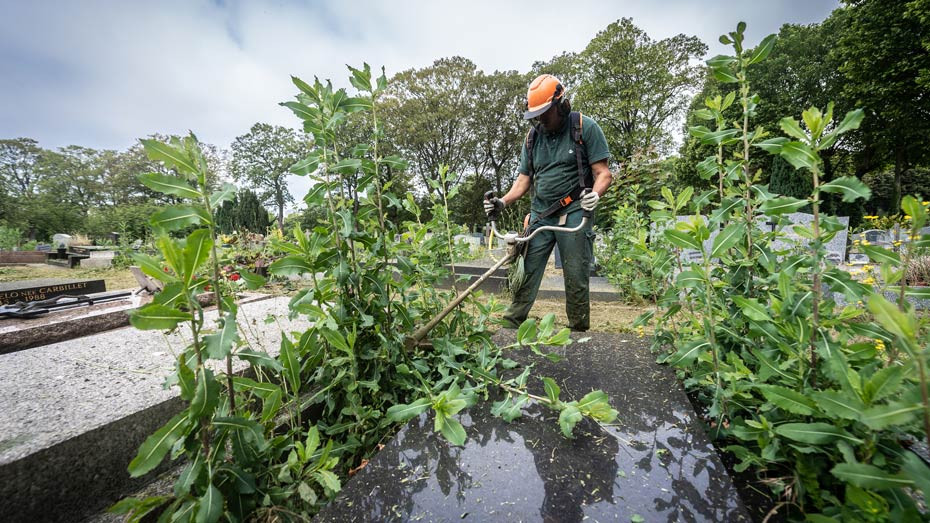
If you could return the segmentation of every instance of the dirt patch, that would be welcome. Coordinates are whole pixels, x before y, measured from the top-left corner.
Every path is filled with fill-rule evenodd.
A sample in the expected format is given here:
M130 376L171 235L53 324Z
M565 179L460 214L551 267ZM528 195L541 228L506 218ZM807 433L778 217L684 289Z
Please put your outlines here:
M632 326L635 319L644 312L651 309L643 307L633 306L620 302L607 302L591 301L590 330L598 332L621 333L637 332ZM531 310L530 317L541 318L550 313L556 314L556 325L567 326L568 321L565 309L565 303L563 299L538 299ZM500 300L505 306L509 304L509 299Z

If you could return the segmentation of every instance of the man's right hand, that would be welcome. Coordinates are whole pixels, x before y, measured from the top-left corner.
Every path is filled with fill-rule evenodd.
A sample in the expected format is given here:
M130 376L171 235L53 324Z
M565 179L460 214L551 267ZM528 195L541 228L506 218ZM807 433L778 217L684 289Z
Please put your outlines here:
M483 200L484 209L485 213L489 216L493 213L499 214L505 207L505 202L499 198L495 197L494 198L488 199Z

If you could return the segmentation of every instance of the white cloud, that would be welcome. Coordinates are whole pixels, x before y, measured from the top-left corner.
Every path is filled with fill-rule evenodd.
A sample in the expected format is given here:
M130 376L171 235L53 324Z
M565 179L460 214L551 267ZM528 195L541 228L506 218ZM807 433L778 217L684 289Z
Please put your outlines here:
M30 136L47 148L75 144L101 148L127 148L137 138L154 132L181 133L192 129L202 140L225 147L257 121L297 127L298 121L276 103L289 99L295 91L288 76L331 78L338 87L347 85L345 64L385 66L389 73L427 65L439 57L459 55L472 59L480 68L527 70L534 61L547 59L564 51L579 51L602 28L621 17L629 17L655 39L680 33L695 34L711 46L711 54L724 51L716 36L732 30L738 20L749 22L749 46L784 23L811 23L823 20L838 3L834 0L755 2L626 0L610 2L593 0L513 2L478 0L466 3L421 0L393 2L363 1L206 2L184 1L42 1L0 0L0 100L0 137Z

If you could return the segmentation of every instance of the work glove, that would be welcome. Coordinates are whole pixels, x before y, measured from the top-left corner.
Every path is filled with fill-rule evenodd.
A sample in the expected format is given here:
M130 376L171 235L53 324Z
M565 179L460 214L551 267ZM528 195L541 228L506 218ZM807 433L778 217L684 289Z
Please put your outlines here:
M499 213L503 210L506 205L504 201L496 197L490 199L486 199L483 201L484 209L485 213L490 216L493 213Z
M599 201L599 194L595 191L590 191L582 197L581 202L581 206L583 210L588 211L593 211L596 207Z

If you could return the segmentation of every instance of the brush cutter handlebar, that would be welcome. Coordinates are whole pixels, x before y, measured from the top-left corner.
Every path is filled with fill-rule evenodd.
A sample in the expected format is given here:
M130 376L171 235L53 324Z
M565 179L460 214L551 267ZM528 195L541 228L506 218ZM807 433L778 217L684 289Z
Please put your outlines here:
M523 243L530 241L534 236L543 231L564 232L576 232L585 228L589 221L590 211L585 211L581 223L574 227L544 226L533 229L529 235L525 236L521 236L517 233L502 233L496 228L497 213L492 213L488 215L491 234L503 240L508 244ZM493 191L489 191L485 193L485 200L490 200L496 196Z

